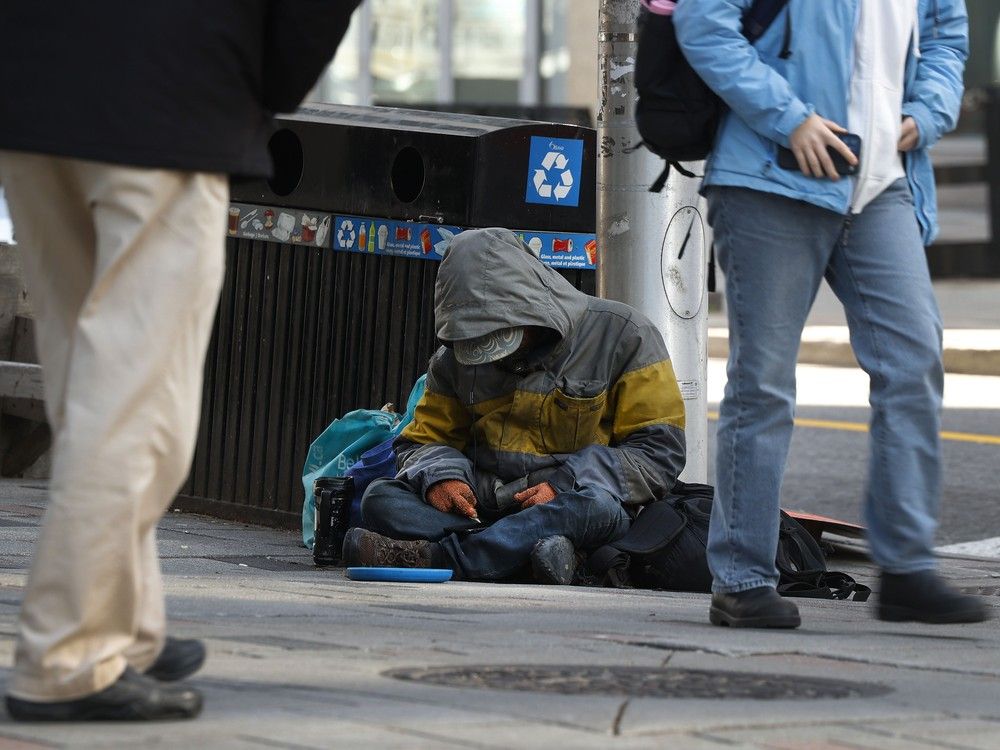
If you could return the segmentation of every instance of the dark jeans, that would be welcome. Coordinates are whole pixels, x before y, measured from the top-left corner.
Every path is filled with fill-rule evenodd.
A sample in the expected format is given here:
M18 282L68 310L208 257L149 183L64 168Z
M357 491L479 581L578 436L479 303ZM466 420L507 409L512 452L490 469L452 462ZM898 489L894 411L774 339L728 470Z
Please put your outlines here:
M599 490L564 492L548 503L494 519L482 517L483 527L458 514L442 513L428 504L403 481L383 480L372 484L363 497L361 512L365 526L378 533L397 539L420 539L438 542L458 577L468 580L496 580L506 578L521 570L529 561L531 550L539 540L552 536L565 535L578 550L591 550L620 538L629 528L630 518L620 502L609 494Z

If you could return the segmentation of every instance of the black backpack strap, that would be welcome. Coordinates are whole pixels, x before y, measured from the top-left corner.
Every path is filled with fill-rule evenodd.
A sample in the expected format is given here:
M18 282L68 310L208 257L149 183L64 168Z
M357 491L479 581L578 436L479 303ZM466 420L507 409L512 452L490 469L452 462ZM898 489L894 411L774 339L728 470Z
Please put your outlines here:
M743 34L753 45L771 25L788 3L788 0L755 0L750 9L743 19Z
M662 191L667 181L671 167L671 163L667 162L664 168L660 174L652 184L649 189L649 192L658 193Z
M791 10L789 9L785 17L785 25L782 50L779 56L781 59L786 60L790 58L792 54L791 46L792 36L791 14Z
M776 589L781 596L794 597L845 600L850 598L858 602L866 602L871 593L871 588L858 583L852 577L840 572L811 572L794 576L783 576Z
M776 588L777 593L782 596L791 597L832 599L837 598L829 587L822 585L821 580L822 574L816 574L790 580L788 576L783 576Z
M662 191L667 181L671 169L675 170L686 177L691 178L701 178L703 175L698 175L682 166L678 161L668 161L661 173L649 188L649 192L658 193Z
M779 570L783 574L794 574L798 572L826 571L825 557L821 548L816 540L803 525L783 511L781 511L779 534L779 541L776 560Z
M670 170L672 166L687 177L694 177L695 175L682 167L676 162L667 161L663 170L649 188L649 192L658 193L662 191L668 179ZM636 144L636 145L624 148L623 153L630 154L642 147L645 146L655 153L644 140Z
M858 583L850 576L841 572L829 571L821 575L820 584L831 590L835 599L845 600L850 598L854 601L861 602L867 601L872 592L870 587Z
M713 293L717 291L716 268L714 241L710 244L709 252L709 256L707 274L707 288L708 292Z

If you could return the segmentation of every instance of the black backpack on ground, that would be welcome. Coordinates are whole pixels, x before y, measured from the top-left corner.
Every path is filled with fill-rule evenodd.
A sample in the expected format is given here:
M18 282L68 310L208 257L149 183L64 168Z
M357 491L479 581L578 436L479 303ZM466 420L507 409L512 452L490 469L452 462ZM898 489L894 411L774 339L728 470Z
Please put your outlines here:
M643 7L638 22L638 39L634 79L639 99L634 117L644 146L667 162L664 170L651 187L650 192L661 192L671 167L690 177L695 176L678 163L684 161L699 161L705 159L711 150L726 105L704 82L686 61L677 40L672 16L653 13ZM752 44L759 39L787 4L788 0L756 0L743 19L743 33ZM790 56L791 30L789 14L786 14L785 37L782 58Z
M709 521L714 494L712 486L678 482L668 497L650 504L641 511L624 537L591 553L587 559L581 576L584 581L606 586L706 593L711 591L712 578L708 568L706 551ZM776 560L780 576L777 590L782 595L814 598L866 600L872 591L845 574L827 570L823 551L809 532L796 520L782 511Z

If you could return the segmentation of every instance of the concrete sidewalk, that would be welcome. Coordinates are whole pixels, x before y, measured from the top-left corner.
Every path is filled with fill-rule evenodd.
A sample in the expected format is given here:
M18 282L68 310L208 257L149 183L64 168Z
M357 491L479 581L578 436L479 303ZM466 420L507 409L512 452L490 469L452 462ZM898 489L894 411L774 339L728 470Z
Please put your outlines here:
M934 285L945 328L944 337L944 363L947 372L980 375L1000 375L1000 280L938 280ZM857 366L850 346L848 330L842 306L824 281L804 331L799 356L800 363L850 367ZM725 358L728 354L728 327L724 309L710 312L708 348L710 357Z
M172 513L161 524L161 547L173 634L205 638L211 659L193 682L207 694L207 709L199 721L169 724L47 726L15 724L0 718L0 749L51 747L278 748L432 747L491 748L738 748L799 749L1000 748L1000 624L941 627L880 623L870 618L868 603L798 600L806 623L800 631L733 631L707 625L708 596L559 587L450 583L439 585L366 584L347 581L340 569L316 570L293 534ZM0 482L0 628L4 635L0 664L9 665L18 603L44 503L42 486ZM944 572L965 589L985 594L996 609L1000 601L1000 562L953 557L944 561ZM859 555L842 553L831 564L871 584L872 570Z

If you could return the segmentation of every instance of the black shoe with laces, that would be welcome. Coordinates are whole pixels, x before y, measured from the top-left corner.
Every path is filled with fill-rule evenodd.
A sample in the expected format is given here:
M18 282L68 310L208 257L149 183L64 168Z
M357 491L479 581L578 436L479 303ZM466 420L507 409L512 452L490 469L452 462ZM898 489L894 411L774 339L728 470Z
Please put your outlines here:
M882 573L876 609L876 617L881 620L899 622L913 621L934 624L982 622L991 619L991 614L980 598L957 591L932 569L908 574Z
M202 698L200 692L189 687L166 687L129 667L111 686L95 694L74 700L53 702L39 702L6 696L6 706L11 719L27 722L75 721L153 721L194 718L201 712Z
M566 536L553 536L538 541L533 548L530 557L532 572L537 583L556 585L568 585L572 583L577 566L576 552L571 541Z
M712 596L709 621L715 625L734 627L767 628L797 628L802 623L795 603L783 598L771 587L760 587L741 592L722 594L717 593Z
M162 682L171 682L183 679L198 671L204 663L206 656L206 650L203 642L193 639L180 639L167 636L166 640L162 651L154 663L144 672L147 676Z
M437 544L427 541L407 541L397 540L360 528L352 528L346 534L343 545L343 562L347 566L417 568L443 567L439 562L441 555Z

